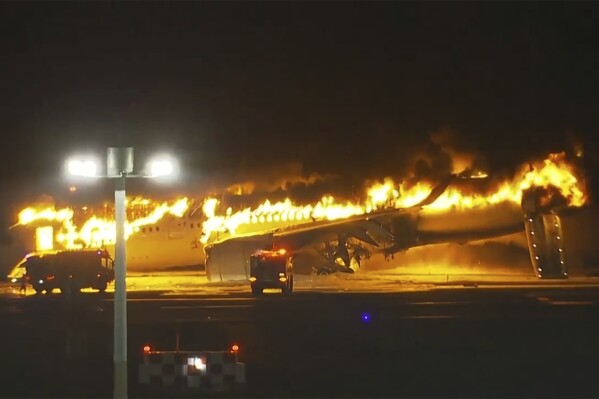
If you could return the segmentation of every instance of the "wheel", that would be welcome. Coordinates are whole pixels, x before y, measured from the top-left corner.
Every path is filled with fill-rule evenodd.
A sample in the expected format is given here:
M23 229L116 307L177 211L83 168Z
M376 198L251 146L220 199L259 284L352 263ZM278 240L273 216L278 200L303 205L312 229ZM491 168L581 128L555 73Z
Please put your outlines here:
M285 294L290 294L292 291L292 280L290 277L287 281L286 285L282 288L282 293Z
M328 275L332 273L332 271L331 269L327 267L325 267L318 269L317 274L318 275Z
M259 295L263 294L263 288L258 286L252 285L251 288L252 294L255 295Z
M107 283L105 282L98 284L97 289L102 293L106 291L107 287Z
M70 281L66 281L60 288L62 294L69 295L76 294L80 292L80 289L74 282Z

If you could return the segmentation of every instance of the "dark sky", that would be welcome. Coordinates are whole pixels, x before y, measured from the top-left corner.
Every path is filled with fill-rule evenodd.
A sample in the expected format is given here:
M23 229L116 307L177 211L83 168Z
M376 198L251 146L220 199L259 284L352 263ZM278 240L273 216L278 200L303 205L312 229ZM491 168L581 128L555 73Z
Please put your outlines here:
M3 196L7 203L45 192L53 193L65 187L59 177L64 157L84 149L102 154L108 145L134 145L138 159L155 148L177 153L189 175L206 177L271 168L291 162L301 162L305 173L345 173L357 177L383 176L404 170L416 151L435 152L430 136L448 131L452 147L482 154L491 169L519 163L531 156L565 148L573 137L587 140L597 127L599 76L599 28L593 22L598 16L599 3L526 2L516 3L493 2L282 2L4 2L0 4L0 94L0 119L4 140L1 147Z

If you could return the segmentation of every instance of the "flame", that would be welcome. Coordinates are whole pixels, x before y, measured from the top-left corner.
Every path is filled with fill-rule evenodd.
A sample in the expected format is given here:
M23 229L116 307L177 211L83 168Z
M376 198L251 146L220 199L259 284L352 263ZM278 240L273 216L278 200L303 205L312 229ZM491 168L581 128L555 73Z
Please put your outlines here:
M588 199L584 185L576 176L572 166L566 162L564 153L550 155L547 159L531 168L527 166L522 167L513 180L500 185L496 191L486 196L480 195L468 196L462 195L455 189L451 188L427 208L431 210L445 210L452 207L462 208L471 208L492 205L508 201L520 204L523 192L532 187L539 187L547 189L553 186L566 199L569 206L580 207L587 203Z
M53 207L49 207L38 211L35 208L29 207L22 210L18 215L18 224L25 225L33 222L38 220L57 221L64 222L64 221L72 219L73 215L73 210L68 208L62 209L60 211L56 211Z
M289 225L318 220L335 220L388 208L403 208L413 206L424 200L431 192L433 185L419 182L411 187L396 183L388 177L383 183L376 183L367 189L367 200L363 203L339 203L331 196L324 197L314 205L296 205L289 199L273 204L267 200L255 209L247 208L233 214L229 208L224 215L216 215L218 200L211 198L205 201L210 204L211 214L206 213L207 218L203 226L204 234L200 240L206 244L214 234L223 233L234 235L242 225L272 223L280 222ZM512 180L499 185L494 192L484 195L465 195L455 188L450 187L434 202L424 208L424 212L440 212L452 209L466 209L477 208L505 202L520 204L523 192L532 187L555 187L566 200L568 205L578 207L584 205L588 199L584 191L584 185L576 177L573 167L567 163L564 153L550 155L547 159L530 167L524 165ZM477 179L488 177L485 173L478 171L471 177Z
M316 204L298 205L288 198L283 201L273 203L267 200L254 209L246 208L235 212L229 207L222 214L218 213L219 201L215 198L204 198L202 209L204 216L200 241L205 244L221 233L233 235L272 228L323 220L337 220L378 210L408 207L419 203L429 195L434 186L421 182L411 186L396 183L388 177L381 183L375 183L366 190L366 199L360 202L340 201L329 195L323 196ZM530 166L524 166L511 180L500 184L492 193L467 195L451 187L434 202L424 208L424 212L442 212L451 209L467 209L487 206L505 202L520 204L523 192L532 187L555 188L567 201L568 205L578 207L583 205L588 201L583 183L577 178L573 168L565 159L564 153L550 155L546 160ZM68 207L58 210L48 206L39 208L27 207L18 214L18 225L27 225L37 222L52 222L59 225L55 240L65 248L98 247L115 243L115 224L112 218L93 214L78 229L74 222L74 210ZM167 214L182 218L189 206L188 198L182 198L176 201L158 203L146 198L127 198L128 220L125 227L126 238L136 233L141 227L157 223ZM485 177L480 171L474 178Z
M114 220L93 215L78 230L73 219L75 211L69 207L58 210L53 207L49 207L39 210L29 207L22 210L18 215L19 225L27 225L37 221L56 222L60 223L60 228L55 238L57 243L69 249L74 249L86 247L100 247L107 245L114 244L116 235L115 224ZM138 231L140 227L157 223L167 213L181 218L189 206L188 198L179 199L170 205L166 202L156 203L151 200L143 198L126 199L126 204L129 208L136 207L152 208L145 215L125 223L125 239ZM88 210L85 206L83 210Z

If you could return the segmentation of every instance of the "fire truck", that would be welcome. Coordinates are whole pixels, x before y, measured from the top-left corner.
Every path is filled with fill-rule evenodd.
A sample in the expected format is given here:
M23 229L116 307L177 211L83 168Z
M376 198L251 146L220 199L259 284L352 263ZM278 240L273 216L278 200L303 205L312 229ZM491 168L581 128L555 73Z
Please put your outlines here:
M252 294L257 295L262 294L264 289L269 288L280 288L284 294L290 294L293 290L293 263L291 258L283 248L277 251L263 250L259 250L250 256L250 279Z
M107 289L107 285L114 280L114 261L106 250L66 250L46 253L36 253L29 255L23 265L27 279L37 293L45 292L49 294L57 287L63 293L77 292L84 288L92 288L103 292Z

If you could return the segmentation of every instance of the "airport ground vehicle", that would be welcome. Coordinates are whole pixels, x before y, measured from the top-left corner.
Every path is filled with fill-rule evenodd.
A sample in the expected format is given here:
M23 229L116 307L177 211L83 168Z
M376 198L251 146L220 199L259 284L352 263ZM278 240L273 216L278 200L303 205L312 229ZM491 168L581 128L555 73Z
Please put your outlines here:
M62 293L69 293L78 291L84 288L90 288L97 289L102 292L106 290L108 284L114 280L114 263L108 252L104 250L69 250L67 251L57 251L49 253L36 253L29 255L23 265L29 280L37 294L43 292L50 293L56 288L60 289Z
M250 282L253 295L261 294L265 288L280 288L285 295L293 291L293 268L292 259L284 249L277 250L279 251L259 250L250 256Z

